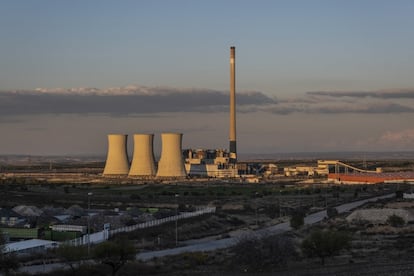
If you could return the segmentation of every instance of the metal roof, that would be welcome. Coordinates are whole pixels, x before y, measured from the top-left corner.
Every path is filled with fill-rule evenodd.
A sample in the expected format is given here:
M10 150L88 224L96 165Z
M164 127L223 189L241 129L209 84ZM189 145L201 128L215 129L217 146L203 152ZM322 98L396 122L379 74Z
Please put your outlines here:
M28 240L16 242L5 244L5 251L8 252L15 252L33 248L43 247L47 248L48 247L53 247L57 245L58 243L54 241L45 240L37 239L30 239L32 240Z

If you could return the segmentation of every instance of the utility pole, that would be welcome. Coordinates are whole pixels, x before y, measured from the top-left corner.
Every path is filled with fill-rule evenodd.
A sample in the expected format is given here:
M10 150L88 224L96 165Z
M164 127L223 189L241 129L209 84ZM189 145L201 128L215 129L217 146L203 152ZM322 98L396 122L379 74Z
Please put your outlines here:
M257 199L259 194L257 191L255 194L256 198L255 207L255 215L256 223L256 227L258 227L258 206Z
M312 184L312 206L315 207L315 196L314 181Z
M93 194L92 192L88 192L88 214L87 221L88 225L87 230L88 232L87 247L88 256L90 256L90 198Z
M279 188L279 197L278 201L279 209L279 218L281 218L281 212L282 214L281 210L281 206L282 208L281 203L281 191Z
M178 196L180 195L176 194L175 193L176 206L175 223L175 236L176 246L178 246Z

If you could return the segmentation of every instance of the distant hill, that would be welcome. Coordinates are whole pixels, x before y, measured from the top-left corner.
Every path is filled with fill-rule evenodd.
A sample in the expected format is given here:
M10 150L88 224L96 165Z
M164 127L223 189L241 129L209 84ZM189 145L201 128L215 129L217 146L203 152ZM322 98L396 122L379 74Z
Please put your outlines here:
M297 152L275 153L238 153L239 161L262 160L344 160L410 160L414 159L414 151L409 151L405 152ZM51 163L70 164L76 163L105 162L106 158L106 155L79 155L44 156L22 155L0 155L0 164L21 165L47 164Z
M410 151L408 152L297 152L293 153L289 152L285 153L279 153L257 154L254 153L250 154L239 154L239 161L252 160L258 160L262 159L267 160L330 160L407 160L414 159L414 151Z

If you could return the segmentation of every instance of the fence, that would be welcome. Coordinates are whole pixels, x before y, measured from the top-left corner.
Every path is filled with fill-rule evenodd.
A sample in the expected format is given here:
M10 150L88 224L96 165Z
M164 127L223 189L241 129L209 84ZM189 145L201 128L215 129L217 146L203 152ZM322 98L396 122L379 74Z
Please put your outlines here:
M117 229L111 230L105 230L88 235L85 235L79 238L75 239L65 242L65 244L76 246L86 245L87 243L93 244L100 243L104 241L109 239L109 237L114 235L118 233L135 231L135 230L148 228L158 226L166 223L171 222L178 220L190 218L202 215L211 213L215 213L217 207L205 207L192 212L182 213L178 215L150 221L130 226L122 227Z

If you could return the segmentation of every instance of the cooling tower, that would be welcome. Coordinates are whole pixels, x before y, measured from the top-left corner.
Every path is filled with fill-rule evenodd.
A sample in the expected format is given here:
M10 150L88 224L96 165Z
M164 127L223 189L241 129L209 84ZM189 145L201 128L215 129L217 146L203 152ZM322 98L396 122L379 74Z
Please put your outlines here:
M229 140L230 146L229 144L230 163L236 163L237 161L237 157L236 134L236 111L235 78L235 48L233 45L230 49L230 127Z
M132 164L129 172L129 176L153 176L156 174L154 158L153 149L153 142L154 134L134 134L134 150Z
M182 133L161 133L162 143L162 147L161 156L158 165L157 177L182 177L186 176L183 158L182 153Z
M127 135L121 134L108 134L108 151L106 163L104 170L103 175L107 176L108 175L127 175L129 171L129 164L127 152Z

